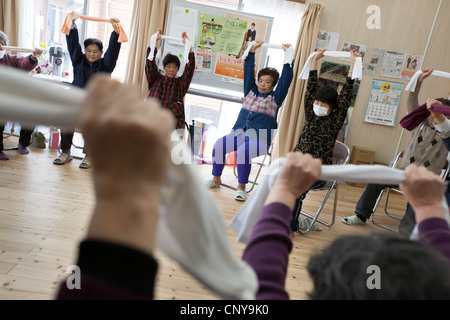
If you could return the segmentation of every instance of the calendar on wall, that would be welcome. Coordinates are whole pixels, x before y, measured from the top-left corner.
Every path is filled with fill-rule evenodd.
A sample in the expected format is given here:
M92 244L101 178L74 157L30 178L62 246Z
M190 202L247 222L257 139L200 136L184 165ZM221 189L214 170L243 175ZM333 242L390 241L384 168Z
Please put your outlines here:
M373 79L365 116L365 122L390 126L395 126L397 116L403 88L403 83L398 83L389 81Z

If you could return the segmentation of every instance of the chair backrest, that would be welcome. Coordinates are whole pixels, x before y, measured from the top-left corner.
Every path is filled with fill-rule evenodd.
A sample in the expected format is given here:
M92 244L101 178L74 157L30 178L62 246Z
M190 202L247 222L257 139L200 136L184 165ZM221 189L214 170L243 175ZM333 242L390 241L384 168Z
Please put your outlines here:
M333 158L337 160L340 164L347 164L350 158L350 151L348 147L343 143L337 140L336 141L333 152Z

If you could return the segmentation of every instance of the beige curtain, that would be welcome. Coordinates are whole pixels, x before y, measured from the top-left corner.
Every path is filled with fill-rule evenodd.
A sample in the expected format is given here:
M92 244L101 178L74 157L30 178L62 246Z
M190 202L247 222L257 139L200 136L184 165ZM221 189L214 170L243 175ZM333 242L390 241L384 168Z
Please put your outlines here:
M132 23L130 36L129 51L127 61L125 80L126 83L132 83L140 85L142 88L142 93L145 94L148 90L145 74L145 66L147 49L150 43L151 36L156 32L158 28L161 28L164 32L170 5L170 0L135 0L132 18Z
M320 21L320 16L324 6L321 4L307 2L300 29L299 36L296 46L294 77L288 96L287 96L279 117L279 127L275 141L272 159L286 156L286 154L293 150L296 145L298 138L303 127L304 117L304 103L303 98L306 88L307 81L303 80L298 80L298 76L301 72L306 61L309 56L315 49Z
M10 46L18 46L19 30L19 20L20 4L20 0L0 0L0 30L4 31L7 35L10 41Z

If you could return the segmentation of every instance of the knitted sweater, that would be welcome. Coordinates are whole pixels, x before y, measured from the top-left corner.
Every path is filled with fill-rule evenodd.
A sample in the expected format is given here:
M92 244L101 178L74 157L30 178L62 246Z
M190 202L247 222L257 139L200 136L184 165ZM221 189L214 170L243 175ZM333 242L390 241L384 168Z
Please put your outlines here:
M442 133L438 132L430 126L428 120L424 120L423 123L411 131L411 136L404 150L404 153L400 167L401 169L405 169L409 165L413 163L419 166L423 166L435 173L439 175L447 159L448 151L442 140L450 137L450 131ZM421 87L421 83L418 83L415 92L409 93L407 104L408 112L410 112L419 105L418 97Z

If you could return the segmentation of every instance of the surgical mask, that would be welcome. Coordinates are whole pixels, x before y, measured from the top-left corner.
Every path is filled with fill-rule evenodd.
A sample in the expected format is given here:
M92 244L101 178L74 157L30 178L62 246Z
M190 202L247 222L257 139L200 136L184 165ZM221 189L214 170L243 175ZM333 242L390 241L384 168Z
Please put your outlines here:
M321 105L314 104L314 112L317 116L322 117L327 116L328 114L328 108L320 106Z
M4 51L0 51L0 59L3 59L4 55L6 54L6 50L2 50Z

